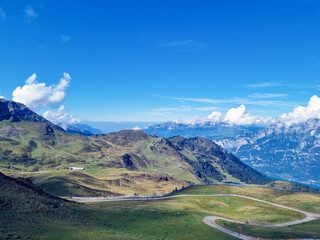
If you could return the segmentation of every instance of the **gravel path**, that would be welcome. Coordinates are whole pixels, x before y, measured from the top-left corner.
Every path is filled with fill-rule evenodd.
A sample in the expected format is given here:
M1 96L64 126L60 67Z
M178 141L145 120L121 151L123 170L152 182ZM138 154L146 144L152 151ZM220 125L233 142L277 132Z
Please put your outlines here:
M302 210L278 204L255 198L236 194L211 194L207 195L203 194L199 195L187 194L183 194L181 195L168 196L160 197L144 197L142 196L138 197L116 198L74 198L72 199L81 202L109 201L115 202L113 201L144 201L161 200L178 198L183 197L238 197L252 200L282 208L298 212L304 214L305 218L288 222L282 223L273 224L269 223L258 223L254 222L247 223L250 225L268 227L282 227L294 225L303 223L318 219L320 219L320 214L316 214L307 212ZM221 217L215 216L208 216L203 219L204 223L210 226L231 236L237 237L238 239L253 240L262 239L244 235L239 235L239 233L232 231L222 227L214 222L218 219L225 220L231 222L242 224L244 224L244 222L237 221Z

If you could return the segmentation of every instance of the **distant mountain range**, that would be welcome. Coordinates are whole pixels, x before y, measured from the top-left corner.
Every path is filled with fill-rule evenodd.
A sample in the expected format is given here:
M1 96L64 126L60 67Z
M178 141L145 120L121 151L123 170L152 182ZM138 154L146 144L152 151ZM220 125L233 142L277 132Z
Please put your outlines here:
M140 129L142 130L146 128L154 125L160 123L158 122L114 122L108 121L110 122L100 121L85 121L80 123L85 124L97 129L101 130L102 132L106 134L107 133L115 132L123 130L130 130L134 129L136 130Z
M75 124L67 124L59 123L61 124L57 124L66 131L70 133L76 133L81 134L85 136L91 136L97 134L103 134L103 132L98 129L92 127L86 124L77 123Z
M213 140L220 140L225 139L232 138L239 135L244 135L248 134L253 133L262 128L258 126L250 126L232 125L221 123L217 123L209 121L205 121L203 122L195 123L191 123L171 122L163 123L151 126L144 129L142 129L150 134L154 134L158 136L165 137L171 137L179 135L188 138L198 136L207 138Z
M47 180L45 177L37 179L38 183L47 189L64 190L63 195L72 190L68 189L82 189L87 194L91 195L95 192L100 195L108 194L115 195L126 189L144 189L142 185L137 183L143 180L146 185L162 188L170 183L170 186L180 186L192 183L217 182L233 182L257 184L264 184L272 181L268 177L246 165L236 157L223 149L212 141L202 137L186 138L178 136L170 138L157 137L139 130L128 130L107 134L100 134L87 137L83 135L69 133L38 115L23 105L11 101L1 100L2 117L0 123L0 168L13 169L16 173L41 170L50 171L59 169L66 169L71 166L79 166L94 169L106 169L114 174L110 180L93 184L95 180L85 174L79 173L76 178L70 175L73 179L64 179L60 176L54 176L54 171ZM100 186L103 190L96 191L87 186Z
M144 129L150 126L157 124L157 122L100 122L88 121L84 121L84 122L73 124L69 124L61 123L57 124L68 132L73 133L77 133L82 134L86 136L90 136L96 134L103 134L120 131L123 130L130 130L134 129L136 130L140 129Z
M180 135L186 137L202 136L214 141L225 149L234 154L247 164L271 177L300 182L308 184L320 186L320 119L314 119L306 122L287 126L282 123L274 124L268 127L229 125L221 123L206 122L193 124L170 122L149 127L146 131L151 134L155 134L159 136L171 137L176 135Z
M306 122L292 125L288 128L283 125L274 125L267 127L246 135L239 135L231 139L219 140L218 144L232 152L243 161L258 170L270 176L320 186L320 119L314 119Z

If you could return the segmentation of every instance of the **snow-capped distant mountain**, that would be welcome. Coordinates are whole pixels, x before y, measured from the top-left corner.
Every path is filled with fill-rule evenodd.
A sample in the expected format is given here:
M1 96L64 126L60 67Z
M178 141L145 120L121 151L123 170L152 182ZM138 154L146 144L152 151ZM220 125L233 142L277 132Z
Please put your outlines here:
M262 128L258 126L229 125L231 124L220 123L209 121L202 121L204 122L199 121L199 122L186 123L178 122L170 122L154 125L144 129L142 129L150 134L154 134L158 136L165 137L167 138L179 135L188 138L198 136L207 138L215 141L225 139L233 138L239 135L246 135L257 131Z
M246 135L238 135L238 137L221 140L216 142L221 146L234 154L247 164L264 173L270 176L288 180L301 182L320 186L320 119L313 119L302 123L295 124L288 126L284 124L275 124L268 127L262 128L255 132L250 133Z
M310 119L308 121L289 125L284 122L280 122L264 127L255 126L235 125L211 122L210 121L189 123L169 122L148 127L145 131L151 134L163 137L170 137L180 135L188 138L198 136L205 137L214 141L252 167L271 177L294 181L320 186L320 119Z
M62 127L64 130L70 133L76 133L81 134L87 136L89 136L97 134L103 134L103 132L98 129L93 128L90 126L86 124L79 124L81 123L73 124L67 124L59 123L58 126Z

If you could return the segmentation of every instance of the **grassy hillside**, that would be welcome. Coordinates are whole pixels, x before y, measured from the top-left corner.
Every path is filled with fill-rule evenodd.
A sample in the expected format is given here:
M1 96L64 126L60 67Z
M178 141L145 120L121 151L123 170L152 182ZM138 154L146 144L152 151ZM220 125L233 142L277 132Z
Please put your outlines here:
M292 226L280 228L270 228L241 224L242 234L246 235L259 237L267 239L287 239L291 238L307 239L305 238L312 239L317 239L320 237L319 230L320 224L320 220L314 220L314 221L306 223L299 224L299 226ZM222 226L233 231L238 232L238 225L234 223L229 222L222 220L217 220L217 223Z
M208 185L206 186L197 186L191 187L175 194L177 195L186 194L214 194L218 193L231 194L237 194L257 198L268 201L296 208L310 212L320 213L320 193L295 192L281 190L277 190L268 188L260 187L243 187L237 186L215 185Z
M301 218L302 216L298 213L250 200L236 197L186 197L167 200L155 201L113 202L101 202L86 204L79 204L70 202L48 195L28 181L22 179L18 180L0 175L0 239L109 239L114 240L135 239L152 239L156 240L165 239L235 239L202 223L203 217L213 215L222 216L232 219L244 221L244 220L266 222L283 222ZM272 190L265 192L265 188L256 188L225 186L210 186L210 188L196 187L188 189L185 193L198 192L206 193L211 192L221 193L228 192L241 192L241 194L250 196L257 191L256 198L269 198L281 203L287 202L288 206L300 202L301 209L310 208L310 198L315 206L320 206L320 199L319 194L303 193L303 197L297 193L292 194L284 191ZM286 237L299 236L305 238L319 238L319 221L313 221L291 229L289 233L286 228L278 229L280 234L287 233ZM272 230L264 229L265 234L272 234ZM282 235L277 235L270 238L276 238Z
M186 139L181 137L168 139L152 136L142 131L127 130L105 135L96 135L88 137L78 134L71 134L41 122L1 120L0 125L0 170L12 176L21 176L28 177L41 186L47 189L50 193L61 196L83 195L88 196L99 196L136 193L141 194L166 193L191 183L230 181L234 182L262 184L269 182L268 178L244 164L232 155L226 152L210 140L199 138ZM86 171L76 174L65 171L69 166L86 167Z
M145 195L158 194L162 194L170 192L176 188L182 187L184 183L183 181L179 181L174 179L169 176L164 177L160 174L149 172L149 173L138 171L131 171L121 168L111 168L105 169L97 168L94 168L79 172L63 170L59 170L36 174L25 173L24 176L28 178L51 194L59 196L107 196L128 195L141 194Z
M6 176L0 173L0 180L1 184L0 187L0 191L1 203L0 201L1 210L12 211L14 212L15 210L24 211L34 210L41 213L59 214L60 210L60 206L68 202L66 201L48 194L40 188L33 184L30 180L22 178L15 179Z
M236 194L253 197L287 206L296 208L313 213L320 213L320 194L318 193L294 192L257 187L243 187L231 186L216 185L212 186L204 186L192 187L178 194L202 194L225 193ZM320 220L314 220L314 221L286 227L276 228L263 227L241 224L242 234L252 236L270 239L288 239L295 238L316 239L320 238ZM222 226L233 231L238 232L238 226L237 224L222 220L217 220L217 223Z

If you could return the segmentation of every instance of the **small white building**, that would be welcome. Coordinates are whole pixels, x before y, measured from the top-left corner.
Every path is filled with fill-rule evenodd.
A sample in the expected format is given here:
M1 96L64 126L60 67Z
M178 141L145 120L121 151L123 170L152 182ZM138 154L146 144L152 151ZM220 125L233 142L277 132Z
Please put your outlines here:
M74 171L78 171L85 170L85 168L83 167L69 167L68 170Z

